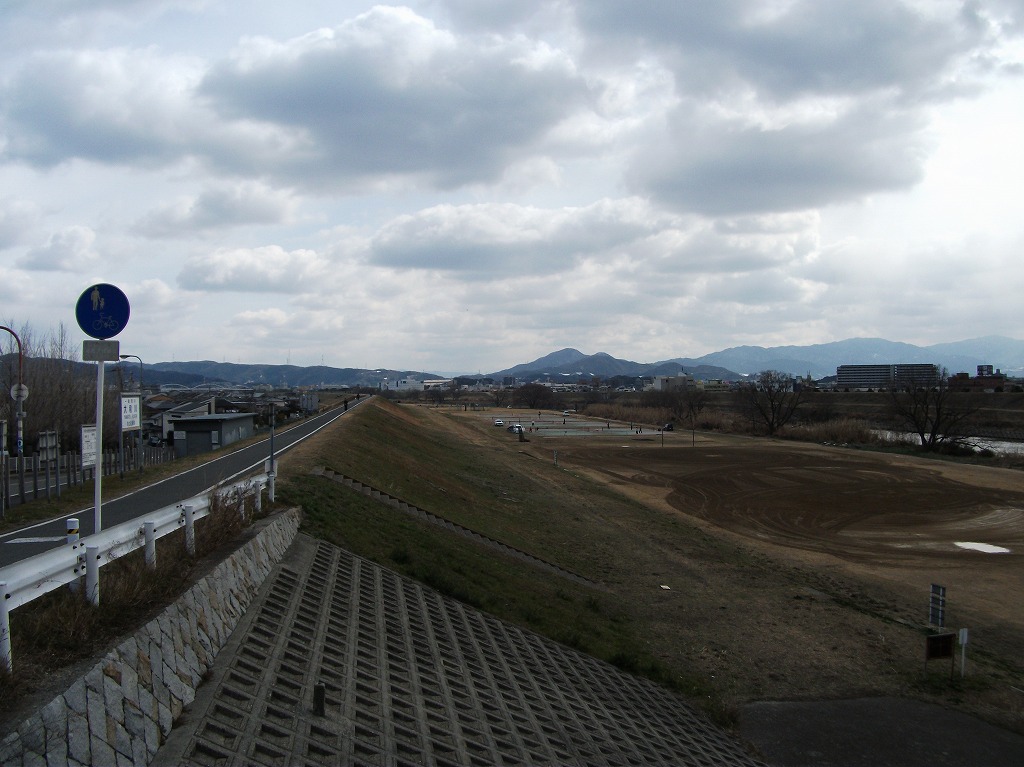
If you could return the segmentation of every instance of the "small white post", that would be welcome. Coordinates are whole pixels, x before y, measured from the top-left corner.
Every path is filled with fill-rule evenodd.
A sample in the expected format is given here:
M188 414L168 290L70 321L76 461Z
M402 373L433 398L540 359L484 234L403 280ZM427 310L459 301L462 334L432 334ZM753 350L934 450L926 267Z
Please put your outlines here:
M8 673L13 673L13 666L8 601L7 586L7 582L0 582L0 666Z
M66 544L73 544L79 542L80 535L79 520L75 518L68 518L66 521Z
M99 546L86 546L86 596L89 602L94 606L98 606L100 597L99 592Z
M144 535L145 539L144 556L147 568L151 570L155 569L156 565L156 537L155 532L156 526L154 521L146 521L144 524Z
M265 463L267 470L268 481L267 485L268 489L268 499L270 503L274 503L276 499L275 499L277 464L277 459L271 459Z
M196 552L196 547L194 523L194 507L191 505L186 505L183 507L185 523L185 542L186 550L189 556L194 556Z

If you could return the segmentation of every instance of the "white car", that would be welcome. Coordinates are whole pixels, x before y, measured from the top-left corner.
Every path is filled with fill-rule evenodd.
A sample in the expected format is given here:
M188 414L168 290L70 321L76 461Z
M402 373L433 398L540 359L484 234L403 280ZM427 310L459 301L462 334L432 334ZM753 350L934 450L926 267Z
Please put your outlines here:
M494 426L504 426L504 421L501 419L495 419L494 422Z

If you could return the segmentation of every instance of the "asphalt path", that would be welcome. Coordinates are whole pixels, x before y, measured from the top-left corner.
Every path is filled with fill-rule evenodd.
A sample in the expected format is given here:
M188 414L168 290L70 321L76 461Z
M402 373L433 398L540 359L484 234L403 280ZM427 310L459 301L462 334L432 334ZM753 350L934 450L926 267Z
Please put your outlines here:
M221 483L241 478L248 474L262 472L270 454L270 437L184 472L139 489L117 499L105 500L101 503L102 528L106 529L203 493ZM66 519L78 518L81 538L91 535L94 528L94 505L78 511L0 535L0 577L3 567L66 544ZM304 420L287 430L274 434L274 453L276 457L350 412L370 397L350 401L347 411L341 407Z

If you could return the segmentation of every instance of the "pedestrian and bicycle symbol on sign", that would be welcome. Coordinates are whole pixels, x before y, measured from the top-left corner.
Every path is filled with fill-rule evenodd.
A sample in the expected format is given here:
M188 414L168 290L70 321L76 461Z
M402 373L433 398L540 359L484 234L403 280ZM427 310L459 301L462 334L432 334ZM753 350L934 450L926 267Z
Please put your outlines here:
M130 316L130 307L127 297L119 288L110 284L96 284L85 290L80 296L76 305L76 319L83 332L94 338L103 340L111 338L124 329Z

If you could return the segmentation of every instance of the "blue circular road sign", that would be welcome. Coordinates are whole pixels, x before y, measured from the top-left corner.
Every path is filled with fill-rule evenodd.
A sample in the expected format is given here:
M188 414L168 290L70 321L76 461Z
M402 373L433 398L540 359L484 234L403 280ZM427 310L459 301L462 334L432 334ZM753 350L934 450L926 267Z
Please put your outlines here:
M128 300L124 293L114 285L106 284L96 284L85 290L78 300L76 307L76 319L83 332L94 338L104 340L117 335L127 324L130 314L130 308Z

